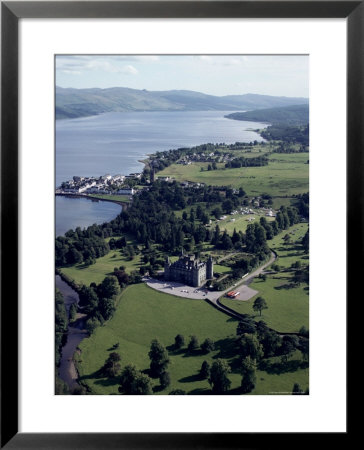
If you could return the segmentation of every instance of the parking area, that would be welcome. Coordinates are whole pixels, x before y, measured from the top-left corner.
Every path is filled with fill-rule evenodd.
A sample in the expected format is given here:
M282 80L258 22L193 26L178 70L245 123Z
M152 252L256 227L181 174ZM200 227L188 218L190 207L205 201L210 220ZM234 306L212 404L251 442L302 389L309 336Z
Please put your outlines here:
M163 281L151 278L145 278L144 282L145 281L148 286L159 291L173 295L186 298L195 299L205 299L208 291L204 288L198 288L192 287L187 285L172 281ZM209 299L213 293L209 292Z
M245 285L241 285L237 288L234 288L235 292L239 292L239 294L234 298L232 298L232 300L241 301L246 301L250 299L256 295L259 292L255 290L250 288L250 287Z
M161 292L167 293L176 296L193 299L197 299L199 300L208 298L211 300L215 301L222 296L229 290L223 292L219 291L207 291L207 289L203 287L197 288L173 281L166 281L154 279L155 278L145 277L144 280L148 286ZM245 301L255 296L258 292L245 285L241 285L235 290L240 292L238 296L234 299L237 301Z

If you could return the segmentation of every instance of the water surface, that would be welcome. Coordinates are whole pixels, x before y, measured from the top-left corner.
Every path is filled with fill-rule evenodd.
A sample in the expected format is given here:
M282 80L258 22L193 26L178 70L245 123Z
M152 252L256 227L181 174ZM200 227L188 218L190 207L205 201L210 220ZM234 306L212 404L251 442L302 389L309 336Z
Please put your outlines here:
M232 111L184 111L180 112L115 112L84 118L61 120L56 121L56 185L60 186L61 182L71 179L74 175L85 176L99 176L107 173L126 175L133 172L140 172L143 168L143 164L137 161L145 158L148 154L180 147L187 147L207 143L228 143L258 141L264 140L251 129L265 128L267 124L231 120L223 117Z
M121 206L115 203L84 198L76 198L60 196L56 196L56 236L62 235L70 229L74 229L79 226L82 229L93 224L101 224L109 221L113 219L121 212L122 208Z

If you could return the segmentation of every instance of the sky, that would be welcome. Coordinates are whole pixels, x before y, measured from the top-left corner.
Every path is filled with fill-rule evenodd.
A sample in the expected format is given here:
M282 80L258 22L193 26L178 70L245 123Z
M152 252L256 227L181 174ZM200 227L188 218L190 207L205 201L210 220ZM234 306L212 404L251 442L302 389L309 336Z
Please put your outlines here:
M56 84L61 87L84 88L98 88L125 87L155 91L166 90L191 90L219 96L251 93L266 95L294 97L309 97L309 60L308 55L128 55L56 55Z

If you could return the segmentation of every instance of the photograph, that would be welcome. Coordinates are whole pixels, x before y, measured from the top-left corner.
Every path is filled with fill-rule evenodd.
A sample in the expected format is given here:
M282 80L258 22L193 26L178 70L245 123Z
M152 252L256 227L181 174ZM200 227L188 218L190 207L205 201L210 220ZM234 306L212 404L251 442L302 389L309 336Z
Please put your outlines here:
M57 54L54 58L55 184L55 322L54 394L61 395L309 395L309 67L310 57L305 54Z

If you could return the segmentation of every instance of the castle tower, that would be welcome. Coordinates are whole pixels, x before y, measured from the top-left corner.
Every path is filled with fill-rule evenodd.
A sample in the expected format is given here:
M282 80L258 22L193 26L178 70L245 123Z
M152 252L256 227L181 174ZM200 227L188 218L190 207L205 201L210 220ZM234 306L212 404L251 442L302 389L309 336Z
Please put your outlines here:
M170 267L171 265L169 257L166 257L164 267L164 278L167 282L170 278Z
M210 255L207 262L206 267L206 279L212 279L213 277L213 261L211 255Z

